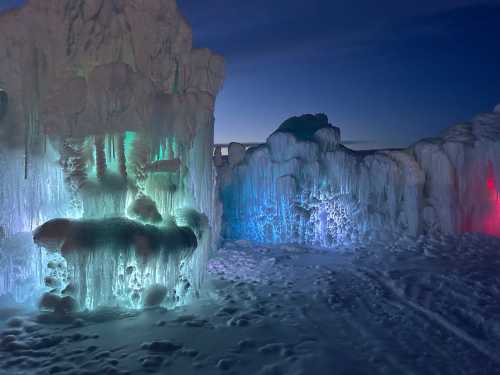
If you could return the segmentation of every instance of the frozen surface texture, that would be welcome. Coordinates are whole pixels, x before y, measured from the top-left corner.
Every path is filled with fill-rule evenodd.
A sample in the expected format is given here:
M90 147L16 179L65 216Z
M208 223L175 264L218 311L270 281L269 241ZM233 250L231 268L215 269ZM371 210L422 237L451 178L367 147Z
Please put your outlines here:
M191 29L179 11L175 0L68 1L29 0L23 7L0 14L0 211L0 228L6 238L30 231L46 221L57 217L95 219L128 217L159 226L173 226L178 210L192 209L206 216L212 229L214 216L214 177L211 157L213 146L214 102L223 80L224 63L221 57L205 49L193 49ZM209 229L187 263L185 275L195 289L202 281L212 236ZM39 264L38 249L32 250L32 264ZM0 285L0 296L9 291ZM7 249L2 248L2 254L9 256ZM165 285L171 290L175 285Z
M134 313L112 310L81 313L61 318L52 314L37 314L0 310L0 374L166 374L287 374L320 375L343 374L377 375L400 374L487 375L500 374L500 312L498 308L500 281L498 277L500 239L477 234L467 235L405 238L395 241L368 241L360 246L339 246L336 251L326 251L294 245L264 246L241 241L225 243L210 261L206 293L194 303L167 310L156 308ZM153 285L147 295L147 303L153 305L165 297L165 290ZM47 300L49 306L59 302Z
M341 244L379 238L383 239L396 238L401 235L438 234L456 234L464 232L480 232L500 236L500 112L479 115L470 122L452 127L437 138L421 140L407 149L355 152L341 145L339 129L328 124L328 119L323 115L307 115L289 119L260 146L248 149L243 157L237 147L229 148L229 156L214 155L218 169L218 188L223 206L223 237L234 239L250 239L264 243L300 243L329 247Z
M97 220L79 220L57 219L50 220L35 230L34 239L36 244L49 250L60 252L67 265L62 273L53 270L45 279L46 284L49 277L56 285L46 285L91 309L103 306L141 307L148 304L148 290L155 285L162 285L169 295L169 302L176 302L190 292L189 273L185 269L198 245L196 234L190 227L177 226L174 222L159 227L138 222L124 218L109 218ZM72 290L67 289L70 284Z

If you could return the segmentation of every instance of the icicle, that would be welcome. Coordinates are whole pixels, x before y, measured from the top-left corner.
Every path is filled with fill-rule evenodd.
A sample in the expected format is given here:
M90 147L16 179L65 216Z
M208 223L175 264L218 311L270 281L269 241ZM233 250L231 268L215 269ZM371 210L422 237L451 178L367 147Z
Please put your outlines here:
M77 139L68 139L64 142L61 157L63 168L66 178L69 183L70 190L74 192L78 191L87 179L87 170L86 172L87 164L84 155L84 141Z
M168 158L169 160L173 160L174 158L173 143L173 139L171 145L169 141L167 138L168 150Z
M101 136L96 136L95 139L96 161L96 171L98 179L102 179L104 176L106 172L106 158L104 142L104 138Z
M122 177L127 178L127 170L126 165L127 159L126 161L125 144L125 138L123 135L119 135L121 136L118 136L118 149L119 169L120 173Z
M28 172L29 158L31 149L31 145L30 140L31 140L32 122L32 116L31 112L26 116L28 116L25 122L24 135L24 176L25 180L28 179Z
M133 149L130 157L133 168L133 172L137 181L138 189L144 189L144 183L148 176L147 167L150 162L151 156L151 152L147 141L144 137L138 136L133 143Z
M179 63L176 59L176 66L174 82L173 84L172 91L173 94L177 94L179 87L180 74L179 67Z
M7 113L8 105L8 96L6 91L1 88L0 89L0 122L6 114Z
M25 125L25 130L24 149L24 179L28 180L28 168L29 148L29 143L28 128L28 124Z

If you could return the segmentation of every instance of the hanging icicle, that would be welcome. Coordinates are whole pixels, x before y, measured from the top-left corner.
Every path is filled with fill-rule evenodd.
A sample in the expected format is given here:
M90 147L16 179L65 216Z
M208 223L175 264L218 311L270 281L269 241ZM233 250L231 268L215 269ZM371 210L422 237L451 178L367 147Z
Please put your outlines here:
M98 179L102 179L104 176L106 172L106 155L105 151L104 138L101 136L96 136L95 139L96 161L96 171Z
M127 177L126 159L125 146L125 139L124 135L119 135L118 138L118 149L119 169L120 173L122 177L126 179Z

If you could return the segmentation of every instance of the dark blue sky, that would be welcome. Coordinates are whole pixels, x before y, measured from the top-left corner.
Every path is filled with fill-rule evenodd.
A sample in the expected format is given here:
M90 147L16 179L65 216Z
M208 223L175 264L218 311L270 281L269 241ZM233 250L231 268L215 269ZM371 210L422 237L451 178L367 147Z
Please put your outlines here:
M210 48L225 55L227 65L227 75L223 91L218 99L216 114L216 141L263 141L284 119L297 114L323 112L328 115L332 123L341 127L344 138L371 142L370 146L396 147L406 145L420 138L435 135L450 125L470 118L477 113L491 110L500 100L500 0L382 0L378 1L368 0L178 0L178 4L193 27L196 45ZM19 3L23 0L0 0L0 4Z
M454 0L379 0L250 0L179 0L179 5L193 26L196 45L209 47L224 54L227 62L227 76L223 92L218 100L216 116L216 136L218 141L261 141L287 117L308 112L325 112L333 123L341 127L344 139L366 140L385 147L406 145L419 138L435 135L453 123L469 119L478 112L489 111L500 101L500 1Z

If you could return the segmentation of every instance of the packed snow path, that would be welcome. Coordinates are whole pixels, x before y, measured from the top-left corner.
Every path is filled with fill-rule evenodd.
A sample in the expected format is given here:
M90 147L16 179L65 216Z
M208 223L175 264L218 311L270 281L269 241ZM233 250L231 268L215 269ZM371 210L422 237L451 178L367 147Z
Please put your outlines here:
M52 317L5 310L1 314L3 330L1 337L0 366L2 374L120 374L319 374L500 374L500 240L477 235L466 235L461 237L406 239L391 244L375 243L348 246L330 251L302 248L295 246L263 247L243 242L226 244L209 263L210 279L206 295L191 305L170 311L158 309L135 313L108 311L81 315L76 319L54 323Z

